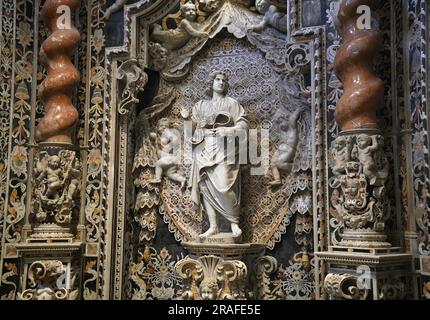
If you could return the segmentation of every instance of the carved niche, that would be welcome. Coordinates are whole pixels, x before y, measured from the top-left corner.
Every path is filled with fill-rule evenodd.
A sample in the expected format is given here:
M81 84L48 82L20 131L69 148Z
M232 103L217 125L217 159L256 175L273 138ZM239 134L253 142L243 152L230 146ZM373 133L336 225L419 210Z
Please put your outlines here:
M149 54L149 65L158 67L161 77L158 93L151 105L140 113L137 119L137 147L133 168L135 185L137 189L136 207L143 230L153 224L148 209L157 203L166 223L178 241L187 240L196 240L207 222L201 212L196 211L190 199L190 193L172 179L162 179L158 185L149 185L148 181L155 181L155 170L157 159L156 146L150 138L151 132L156 132L167 119L185 148L184 137L184 122L180 112L185 108L191 109L199 100L206 99L207 78L214 70L222 70L228 74L230 84L229 95L240 102L245 110L254 135L250 134L249 139L256 141L256 149L248 151L258 153L263 148L268 147L267 157L273 161L271 167L266 159L266 168L258 175L252 175L249 171L262 167L264 163L248 163L242 170L242 210L243 242L264 243L272 247L279 239L285 226L290 197L304 191L303 201L310 201L305 192L310 189L312 179L309 173L311 166L311 108L309 100L310 94L300 70L310 61L309 47L301 44L291 44L286 36L276 29L268 27L258 32L253 31L249 26L259 23L264 17L233 1L225 1L218 10L195 19L194 30L200 32L206 32L207 36L187 36L180 44L180 48L164 47L162 36L169 37L180 31L176 29L157 30L168 23L164 20L157 28L155 38L150 35ZM191 164L186 152L178 164L178 172L189 178ZM289 55L285 62L285 54Z
M148 268L151 258L145 254L156 251L160 219L177 242L198 242L200 234L209 228L204 211L196 209L191 200L191 193L184 182L189 180L192 162L186 138L188 128L183 116L184 108L189 110L199 101L208 99L205 93L209 76L216 69L228 74L229 84L228 96L238 101L245 110L250 127L248 157L254 159L241 166L241 214L239 223L243 232L241 242L257 244L272 250L282 239L295 213L297 217L294 229L296 246L304 249L303 270L311 270L308 251L312 251L313 225L312 188L315 178L312 173L312 149L319 142L315 138L323 128L311 118L319 102L312 103L311 87L316 81L309 73L316 54L310 40L296 41L286 29L275 28L275 21L267 21L266 11L256 12L253 1L235 0L203 1L181 1L175 7L174 0L167 3L154 14L156 6L144 0L125 7L126 28L126 46L110 50L109 66L112 70L112 78L118 80L111 90L112 98L120 115L118 121L119 152L118 191L116 207L117 243L115 265L120 265L123 251L131 258L130 269L133 297L146 297L151 294L147 287L148 281L139 268ZM157 172L157 164L160 160L160 142L165 128L173 131L169 134L180 146L182 152L170 175ZM191 274L185 273L184 279L190 289L181 288L179 299L188 293L201 298L201 285L209 281L217 289L216 298L220 297L224 283L214 276L207 276L203 270L199 277L187 278ZM257 268L257 277L266 281L279 265L268 257L274 270L269 271ZM150 91L151 86L156 87L155 97L144 105L137 101ZM120 272L115 272L115 297L120 297L122 285ZM285 19L286 8L270 6L270 15L282 12ZM194 271L204 259L212 259L209 254L192 261ZM256 293L262 299L270 290L262 284ZM219 224L222 232L228 231L228 224L220 218ZM271 294L272 299L279 299L284 295L280 292ZM132 18L135 14L142 18L137 24ZM134 245L127 248L128 241L133 241ZM323 154L318 144L319 155ZM181 282L174 276L176 284ZM125 50L131 50L126 57ZM256 29L252 26L264 26Z

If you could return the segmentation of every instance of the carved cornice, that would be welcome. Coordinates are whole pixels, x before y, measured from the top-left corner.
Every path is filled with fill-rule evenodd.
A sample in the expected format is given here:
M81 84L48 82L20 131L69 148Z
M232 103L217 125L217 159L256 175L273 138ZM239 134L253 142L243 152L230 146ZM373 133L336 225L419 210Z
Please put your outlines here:
M326 262L331 263L339 263L354 266L358 265L381 266L389 266L397 264L401 264L410 263L412 256L409 254L405 254L401 253L397 254L384 254L376 255L353 253L340 253L320 252L314 253L318 258L322 259Z

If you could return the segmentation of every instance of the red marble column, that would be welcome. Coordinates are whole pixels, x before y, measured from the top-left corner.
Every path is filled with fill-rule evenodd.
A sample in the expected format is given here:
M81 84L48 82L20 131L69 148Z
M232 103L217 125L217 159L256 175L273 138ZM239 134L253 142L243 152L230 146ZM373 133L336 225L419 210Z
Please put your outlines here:
M378 106L382 103L384 88L384 82L376 76L373 69L373 62L374 58L382 46L380 31L375 29L365 29L359 28L358 22L362 13L357 13L357 8L362 5L369 6L372 10L377 8L379 1L371 0L342 0L340 4L338 16L338 30L343 37L344 41L337 53L334 65L336 73L344 85L344 94L338 102L336 107L335 116L337 122L340 126L342 131L367 128L374 129L378 127L377 123L376 112Z
M43 102L46 112L36 129L36 140L38 144L38 151L35 157L35 166L33 172L34 179L32 209L29 220L32 228L29 241L55 238L59 241L69 241L74 235L79 214L81 170L78 147L74 145L72 136L79 117L78 112L72 103L73 93L79 82L81 76L72 63L71 58L80 42L80 33L73 25L72 16L79 7L81 0L46 0L42 10L42 19L51 32L47 40L43 42L40 52L40 59L47 70L47 77L38 88L40 97Z
M47 77L42 83L39 88L39 95L45 106L46 113L36 129L36 140L39 142L71 143L73 127L78 122L78 113L72 103L72 95L75 88L79 84L80 75L78 71L72 63L71 58L80 41L80 34L76 28L72 25L68 28L62 29L63 26L61 18L64 13L59 6L67 6L72 14L80 6L80 0L46 0L42 13L43 21L52 33L49 37L42 45L40 52L41 60L47 70Z

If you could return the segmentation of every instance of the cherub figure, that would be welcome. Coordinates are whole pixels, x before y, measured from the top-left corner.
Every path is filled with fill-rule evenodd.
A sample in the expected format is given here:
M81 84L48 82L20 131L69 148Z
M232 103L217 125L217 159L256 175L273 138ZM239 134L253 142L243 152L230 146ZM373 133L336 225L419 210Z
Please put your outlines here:
M156 144L158 159L156 163L156 168L155 179L150 182L153 183L161 183L161 181L163 174L172 180L181 183L182 190L186 185L186 178L178 173L177 165L178 161L178 155L173 154L178 151L180 147L180 138L178 132L174 129L170 128L171 124L169 118L162 118L158 123L157 133L153 132L150 133L150 138L157 143Z
M298 138L298 122L300 115L304 109L303 108L299 108L292 113L288 118L281 118L283 121L281 125L281 129L285 134L285 142L280 145L275 153L271 163L271 169L273 177L273 181L268 184L273 187L277 186L282 185L281 172L290 173L292 169L295 156L299 139Z
M369 179L370 185L375 185L378 178L378 170L374 156L374 153L379 149L380 145L378 141L377 135L370 136L362 134L357 137L357 145L353 151L353 155L358 158L358 159L363 166L363 172L365 176Z
M284 33L288 31L288 18L286 14L280 11L280 9L274 5L270 4L267 0L256 0L256 8L258 12L264 16L263 20L258 25L250 27L250 30L257 32L261 32L265 27L269 25L275 28L279 31Z
M216 300L219 294L219 289L218 284L216 280L212 278L208 279L205 279L201 282L200 287L200 296L202 300Z
M330 150L331 155L331 159L333 163L332 168L333 173L337 176L342 176L345 172L345 167L346 163L350 160L350 155L351 146L352 142L351 137L343 136L339 136L332 142L331 151Z
M151 41L158 42L165 48L169 50L175 50L181 48L187 44L193 37L203 38L208 37L208 33L199 31L199 25L195 22L197 18L197 9L195 5L192 1L188 1L181 6L181 13L184 17L179 24L176 29L163 30L161 26L157 24L154 24L154 29L151 35Z
M47 176L48 189L45 196L49 199L57 200L60 196L58 192L63 186L63 182L60 177L62 172L61 165L61 161L60 157L56 156L50 156L48 160L48 164L46 172Z

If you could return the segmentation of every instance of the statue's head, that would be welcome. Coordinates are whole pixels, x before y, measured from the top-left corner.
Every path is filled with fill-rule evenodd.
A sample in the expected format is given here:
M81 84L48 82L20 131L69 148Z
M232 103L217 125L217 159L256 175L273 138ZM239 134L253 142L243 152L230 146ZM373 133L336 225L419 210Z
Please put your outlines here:
M270 6L270 3L266 0L256 0L256 7L257 11L261 14L265 14L268 10Z
M214 92L216 92L220 94L225 95L227 94L229 89L228 76L226 72L222 71L216 71L210 75L208 82L208 88L206 94L212 97Z
M182 5L181 10L182 13L186 20L195 21L197 17L197 9L193 1L189 0Z
M201 282L200 287L200 295L203 300L215 300L217 297L219 288L216 280L214 279L205 279Z
M61 162L61 159L57 156L51 156L49 159L48 163L50 167L55 169L59 167Z

